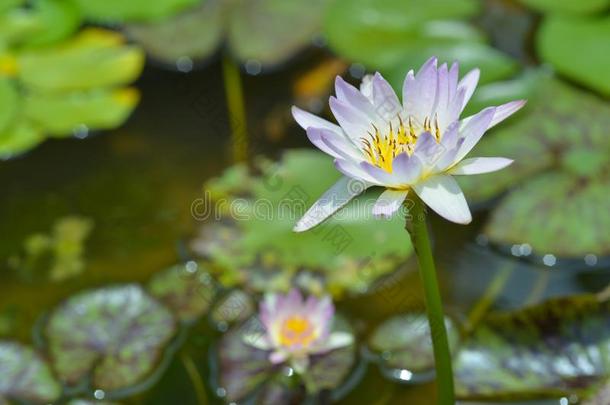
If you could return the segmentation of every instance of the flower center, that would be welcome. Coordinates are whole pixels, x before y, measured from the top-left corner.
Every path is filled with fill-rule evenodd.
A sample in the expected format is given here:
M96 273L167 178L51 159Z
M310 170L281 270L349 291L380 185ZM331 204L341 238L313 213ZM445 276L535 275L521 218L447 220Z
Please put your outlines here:
M316 337L314 328L310 321L303 317L298 315L294 315L283 321L280 332L280 343L285 346L292 346L296 345L301 346L308 346Z
M398 116L399 123L398 128L393 128L392 122L389 123L389 133L383 135L373 123L372 125L374 132L368 132L369 137L361 137L363 150L366 154L370 163L390 173L392 172L392 164L395 157L401 153L406 152L410 155L414 152L415 145L418 138L423 132L429 132L434 135L437 141L440 141L441 135L437 115L433 120L429 117L425 117L423 124L416 123L410 115L406 126L400 116Z

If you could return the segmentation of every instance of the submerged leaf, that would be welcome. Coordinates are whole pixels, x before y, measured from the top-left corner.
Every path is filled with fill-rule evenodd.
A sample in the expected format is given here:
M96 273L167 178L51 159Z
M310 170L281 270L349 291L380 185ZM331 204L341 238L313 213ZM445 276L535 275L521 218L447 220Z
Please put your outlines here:
M185 264L179 264L171 267L163 272L157 274L153 277L148 286L148 290L150 294L158 299L169 307L181 321L191 322L196 320L207 312L216 294L216 287L209 274L202 265L194 262L189 262Z
M607 43L610 36L610 16L583 18L557 16L545 18L537 36L537 48L543 60L551 64L559 73L568 77L607 96L610 96L610 83L607 74L610 69L610 48ZM571 2L577 4L581 2Z
M175 322L170 312L136 285L105 288L81 293L67 300L51 314L46 327L45 333L49 343L49 349L55 370L67 385L77 385L88 375L92 374L92 385L97 388L110 391L131 386L143 380L153 371L161 356L165 345L169 342L176 329Z
M61 386L54 378L48 365L33 349L18 343L5 341L0 341L0 403L9 399L21 401L29 401L43 404L56 401L61 396Z
M554 398L573 395L586 396L600 383L609 378L610 328L608 322L610 315L610 303L588 295L549 300L540 305L512 312L491 314L461 346L454 363L457 396L465 399L506 400L521 400L535 398Z

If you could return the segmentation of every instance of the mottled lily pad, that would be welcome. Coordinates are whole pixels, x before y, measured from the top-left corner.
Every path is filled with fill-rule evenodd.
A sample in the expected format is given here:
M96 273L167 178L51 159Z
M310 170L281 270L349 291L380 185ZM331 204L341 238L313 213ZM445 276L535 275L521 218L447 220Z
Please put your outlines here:
M0 403L8 403L7 400L29 401L42 404L53 402L61 396L61 386L55 379L48 364L31 348L15 342L0 341Z
M413 0L337 0L330 6L325 21L325 31L331 48L341 55L355 62L363 63L370 69L378 69L387 74L396 87L400 86L408 68L420 65L432 55L437 55L442 61L451 62L458 59L464 70L481 67L482 81L494 81L505 77L515 72L516 66L512 59L484 44L483 35L461 19L471 17L479 11L478 1L462 0L436 0L424 2Z
M226 331L229 325L243 322L250 318L256 310L255 304L251 296L240 290L232 290L218 300L211 313L211 319L218 329L222 331Z
M396 380L404 382L419 382L433 377L434 365L434 358L430 330L427 317L423 314L407 314L393 317L385 321L375 329L368 341L368 347L374 355L384 374ZM459 339L459 334L450 318L446 318L445 322L451 347L455 352Z
M309 291L316 291L320 283L336 296L349 292L366 292L371 283L382 275L393 271L411 255L412 248L404 236L404 217L399 214L388 220L376 220L371 213L371 205L379 191L364 194L331 219L310 232L297 234L292 231L292 227L308 207L340 177L329 157L315 150L288 151L280 163L258 162L262 174L249 182L250 196L244 199L242 195L234 195L226 202L235 210L231 214L220 212L222 218L234 217L232 225L234 232L218 233L233 235L227 243L212 243L214 233L204 232L203 239L193 244L203 254L215 263L222 282L231 285L243 285L253 291L276 290L288 290L293 281ZM209 226L217 233L220 222L210 217Z
M540 305L516 311L489 315L470 337L462 343L454 361L457 395L464 399L509 400L522 400L536 398L555 398L576 395L582 398L591 394L599 384L607 381L610 371L610 328L608 321L610 314L610 303L591 295L550 300Z
M273 365L269 360L269 352L253 348L243 342L243 334L250 331L259 322L255 320L232 328L229 332L223 335L218 345L218 357L212 360L217 361L217 384L226 394L226 400L230 402L245 401L254 396L259 398L289 398L293 400L303 394L298 388L297 375L285 365ZM352 345L322 354L310 357L310 363L305 375L301 381L309 394L314 395L324 390L331 390L337 388L346 380L356 361L356 347ZM335 323L334 330L350 331L348 324L339 318Z
M180 11L187 7L197 4L199 0L157 0L153 1L145 0L131 0L127 1L115 0L75 0L85 16L89 19L99 21L118 22L130 20L152 21L170 17Z
M605 214L610 210L608 199L603 197L603 190L608 184L607 175L610 164L610 139L607 135L607 129L610 125L610 107L600 99L552 79L546 79L541 82L522 117L484 138L471 154L481 156L505 156L515 160L514 164L500 172L477 176L466 176L459 179L470 201L480 202L499 195L518 186L493 212L485 231L491 241L502 244L529 243L539 255L552 254L559 257L581 257L588 254L608 254L610 245L600 225L606 222Z
M176 315L180 319L185 322L193 322L199 318L207 312L216 294L216 286L210 275L205 269L204 265L192 261L185 264L179 264L171 267L163 272L156 274L151 280L148 286L148 290L150 294L158 299L170 308Z
M164 348L176 331L176 325L171 312L144 292L139 286L132 285L105 288L81 293L69 299L52 312L45 329L50 356L55 370L63 382L71 386L77 385L90 376L90 385L97 389L111 391L129 387L143 380L152 372L162 356Z
M321 29L321 17L328 0L294 0L290 1L276 0L206 0L201 6L190 9L179 15L156 23L128 25L126 29L128 34L146 48L152 56L163 61L173 63L181 57L187 57L191 59L203 59L214 53L225 38L232 54L241 62L251 62L265 66L281 64L309 44L313 38Z
M580 0L576 1L572 0L518 0L522 3L529 7L541 12L548 13L575 14L585 14L600 11L610 6L610 1L606 0Z
M539 30L537 37L537 48L542 59L550 64L561 74L583 85L593 89L605 95L610 97L610 82L607 74L610 69L610 53L608 43L610 36L610 16L583 18L556 16L545 18Z

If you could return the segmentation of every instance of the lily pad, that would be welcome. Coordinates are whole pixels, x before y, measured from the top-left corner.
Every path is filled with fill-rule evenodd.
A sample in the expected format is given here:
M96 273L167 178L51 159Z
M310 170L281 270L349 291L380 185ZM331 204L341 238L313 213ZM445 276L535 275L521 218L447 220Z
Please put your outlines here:
M14 120L18 110L19 95L17 90L14 85L10 80L0 77L0 133L3 133Z
M181 57L187 57L191 59L203 59L213 54L225 39L232 54L241 62L253 61L264 66L276 65L286 61L296 53L310 44L314 36L321 30L323 10L329 0L295 0L291 1L273 0L207 0L201 6L189 9L183 13L160 22L128 25L126 31L130 36L143 45L152 56L166 62L173 63Z
M480 10L478 1L462 0L436 0L424 2L413 0L406 1L402 0L337 0L330 6L325 21L325 31L331 48L341 55L364 64L371 69L378 69L387 74L395 86L400 86L408 67L420 65L432 55L436 55L443 61L459 60L464 70L480 67L482 72L482 81L494 81L505 77L515 72L516 66L511 59L483 43L485 37L470 25L459 20L474 16Z
M502 244L529 243L539 255L552 254L559 257L581 257L588 254L609 254L608 242L598 224L605 223L604 215L610 207L604 198L599 198L599 188L606 187L608 169L610 165L610 140L606 135L606 129L610 124L610 107L597 97L573 88L554 79L542 79L522 117L484 138L471 154L482 156L504 156L515 159L515 163L505 170L496 173L477 176L467 176L459 179L471 201L479 202L497 196L518 186L492 213L491 221L484 229L492 242ZM589 213L595 213L597 218L591 219Z
M139 92L133 88L114 89L99 89L84 91L55 94L51 93L32 93L25 96L24 101L24 114L39 126L46 129L47 133L52 136L59 137L71 136L81 128L88 130L101 130L115 128L126 120L139 102Z
M170 17L180 11L190 6L197 4L200 0L157 0L153 1L145 0L131 0L127 1L115 0L75 0L84 15L89 19L96 21L119 22L131 20L152 21Z
M269 352L253 348L243 342L243 334L248 332L248 325L253 324L248 322L242 325L234 327L222 337L218 345L217 383L226 393L226 400L230 402L245 401L254 396L289 398L293 399L302 393L295 386L296 375L285 365L273 365L269 360ZM327 353L310 357L310 363L302 380L305 384L309 393L314 395L324 390L330 390L339 387L347 378L356 361L356 347L352 345L342 348L333 350ZM348 331L350 326L339 317L335 324L335 328Z
M0 383L0 403L10 400L27 401L43 404L56 401L61 395L61 386L55 379L48 364L31 348L16 342L0 341Z
M170 308L176 315L181 320L185 322L193 322L199 318L207 312L216 294L216 286L203 265L192 261L185 264L179 264L171 267L163 272L157 274L153 277L148 286L148 290L150 294L158 299Z
M229 325L243 322L250 318L256 310L255 304L250 296L246 293L240 290L233 290L218 300L211 313L211 319L219 330L226 331Z
M424 314L408 314L393 317L385 321L377 327L368 340L369 348L376 357L385 375L402 382L420 382L433 376L434 366L434 358L429 324L427 318ZM445 318L446 326L450 345L453 351L458 347L459 334L450 318Z
M609 377L610 329L607 321L610 315L610 303L591 295L585 295L550 300L540 305L516 311L489 315L470 337L462 343L454 363L457 395L464 399L495 400L521 400L537 398L555 398L576 395L581 398L586 397Z
M116 390L132 386L146 378L152 372L162 356L164 348L176 331L176 324L170 311L146 294L138 285L127 285L100 289L81 293L69 299L51 313L45 331L54 368L63 382L70 386L79 385L85 378L90 377L92 387L108 391Z
M545 13L577 14L586 14L601 11L610 6L610 1L606 0L581 0L577 1L569 0L518 0L523 4L536 10Z
M344 210L313 231L299 234L292 232L294 224L309 206L340 177L329 157L314 150L288 151L277 165L265 161L257 163L262 174L250 181L251 194L244 199L244 195L234 195L226 201L233 210L231 214L220 212L222 218L234 218L233 225L238 232L230 233L235 241L228 243L215 243L211 241L214 235L210 233L204 233L204 240L195 244L216 265L222 282L231 285L244 285L254 291L290 289L291 280L313 280L321 278L328 291L338 296L346 292L366 292L371 283L382 275L392 272L410 256L412 248L404 238L404 218L399 214L389 220L376 220L371 213L371 202L378 192L366 193L347 206ZM218 220L210 220L208 226L218 229ZM215 195L213 188L209 194Z
M122 35L101 29L90 28L84 30L70 40L55 46L34 51L26 51L18 56L17 61L19 68L18 77L24 85L32 89L48 91L66 91L83 90L101 87L121 85L133 81L140 75L144 62L144 54L137 47L125 45Z
M44 136L40 128L29 122L25 122L22 120L18 120L8 127L3 131L0 131L0 159L8 159L25 152L36 146L44 140Z
M607 73L610 69L610 52L608 52L608 39L610 35L610 16L582 18L554 16L545 18L539 30L536 41L538 50L542 59L550 64L561 74L583 85L593 89L605 95L610 97L610 83L607 77ZM572 2L577 5L581 2Z

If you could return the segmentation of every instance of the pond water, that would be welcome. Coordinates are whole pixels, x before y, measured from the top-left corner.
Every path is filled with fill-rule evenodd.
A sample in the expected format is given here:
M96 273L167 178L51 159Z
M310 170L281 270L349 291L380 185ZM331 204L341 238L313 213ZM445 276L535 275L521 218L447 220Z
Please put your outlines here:
M221 173L230 163L229 134L220 64L215 63L187 75L149 66L137 85L143 92L142 102L126 125L115 131L89 135L86 139L52 140L22 157L2 163L0 181L3 187L0 203L0 296L1 335L29 342L38 322L46 312L73 293L89 288L128 282L145 282L152 274L183 259L182 248L200 225L191 215L191 203L201 195L204 181ZM493 307L510 309L568 293L597 291L610 282L610 275L606 272L535 266L490 250L477 234L486 212L479 211L472 226L464 227L433 219L433 234L444 299L450 313L465 320L498 274L508 274L507 280L494 301ZM310 147L303 133L289 118L291 81L306 69L306 64L296 64L282 72L267 76L245 78L245 90L252 147L256 153L276 157L286 148ZM93 220L93 227L86 244L83 275L58 282L49 281L35 264L26 271L11 264L22 253L24 241L32 234L50 231L59 218L78 215ZM205 382L209 377L207 348L214 333L207 324L198 324L190 334L185 345L155 386L124 402L162 404L180 399L181 403L215 403L214 395L203 385L198 392L196 381ZM340 304L345 313L358 319L369 328L391 314L406 310L423 308L418 275L413 262L408 262L399 273L403 294L410 298L376 295L350 298ZM434 390L432 384L401 386L387 382L375 367L369 367L358 385L341 403L427 403ZM270 127L274 128L273 137L268 136Z

